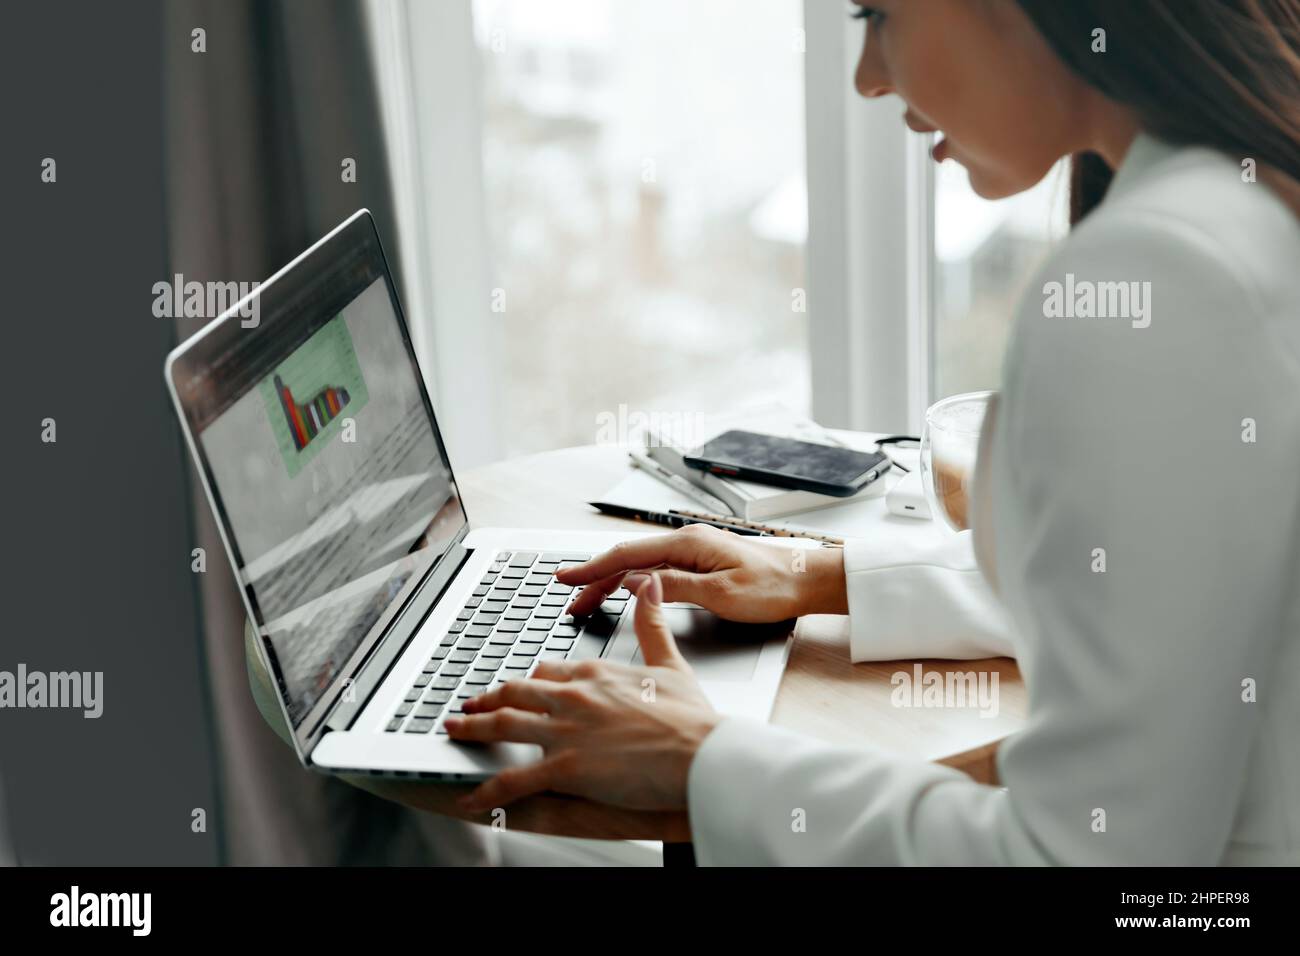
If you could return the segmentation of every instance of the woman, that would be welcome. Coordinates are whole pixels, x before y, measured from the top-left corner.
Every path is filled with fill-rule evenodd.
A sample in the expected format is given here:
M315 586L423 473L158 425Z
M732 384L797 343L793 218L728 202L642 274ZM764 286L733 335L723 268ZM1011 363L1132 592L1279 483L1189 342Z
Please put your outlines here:
M731 618L772 621L804 613L849 613L855 644L878 642L884 656L897 656L899 635L890 633L889 555L872 555L869 543L819 552L803 574L792 574L783 554L717 531L692 529L622 547L569 571L563 580L587 586L574 603L580 614L625 578L638 595L636 622L648 668L559 663L470 703L452 732L461 739L533 741L546 749L541 763L485 782L466 803L487 809L547 788L637 808L689 808L698 860L705 863L1182 864L1300 862L1300 474L1300 0L884 0L856 12L869 23L855 85L865 97L900 96L910 128L945 133L934 157L962 162L979 194L997 199L1032 187L1061 157L1074 157L1074 231L1046 265L1021 306L1007 354L1001 399L986 424L976 479L974 546L982 576L935 573L908 601L968 606L988 584L1007 616L1006 633L913 634L909 657L1015 654L1029 686L1029 720L1000 750L1001 791L939 766L815 742L773 727L720 717L708 706L659 617L661 600L692 600ZM1049 287L1117 291L1117 282L1146 294L1141 317L1049 306ZM642 701L641 680L656 679L655 702Z

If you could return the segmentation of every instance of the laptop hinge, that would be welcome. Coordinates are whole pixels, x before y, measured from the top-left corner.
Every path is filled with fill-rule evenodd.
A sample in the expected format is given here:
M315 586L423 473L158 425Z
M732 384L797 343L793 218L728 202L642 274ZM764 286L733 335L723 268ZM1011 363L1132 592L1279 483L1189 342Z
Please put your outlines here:
M443 594L472 554L457 541L448 550L446 554L411 598L406 608L400 613L387 634L364 660L324 721L324 727L340 732L350 728L407 647Z

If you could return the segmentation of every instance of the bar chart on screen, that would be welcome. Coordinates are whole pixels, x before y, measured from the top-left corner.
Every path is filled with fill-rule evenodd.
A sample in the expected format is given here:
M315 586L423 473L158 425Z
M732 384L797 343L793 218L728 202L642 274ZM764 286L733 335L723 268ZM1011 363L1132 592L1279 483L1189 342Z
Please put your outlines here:
M282 363L259 386L265 405L267 417L289 477L294 478L338 433L342 424L360 411L369 398L350 333L342 316L338 316L317 331Z
M274 381L296 449L300 451L330 423L349 402L350 395L346 388L329 386L322 389L304 404L298 404L291 390L277 374Z

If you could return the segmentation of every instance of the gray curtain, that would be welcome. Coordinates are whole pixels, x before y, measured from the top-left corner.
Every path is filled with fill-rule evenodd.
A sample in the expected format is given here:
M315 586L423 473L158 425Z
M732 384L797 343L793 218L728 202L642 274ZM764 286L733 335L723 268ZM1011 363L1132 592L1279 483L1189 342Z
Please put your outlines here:
M7 866L16 866L18 861L12 842L5 807L5 790L3 774L0 772L0 867Z
M396 249L391 195L361 3L356 0L273 2L250 0L178 0L165 5L166 193L170 271L198 281L250 281L264 279L360 206L371 208L389 252ZM261 719L249 691L243 653L244 612L207 504L196 484L196 542L210 557L200 585L213 722L217 728L226 857L232 864L461 864L486 862L486 841L475 827L407 810L332 779L303 771L294 756ZM356 183L342 182L343 159L356 160ZM206 53L193 52L193 29L205 30ZM177 321L182 340L202 323L183 319Z

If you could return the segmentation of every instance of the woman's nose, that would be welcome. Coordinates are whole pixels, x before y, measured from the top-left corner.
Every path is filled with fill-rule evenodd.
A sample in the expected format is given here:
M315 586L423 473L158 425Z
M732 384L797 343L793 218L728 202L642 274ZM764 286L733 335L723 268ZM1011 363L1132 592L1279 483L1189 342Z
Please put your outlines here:
M869 39L865 43L855 72L855 88L860 95L866 98L877 98L893 93L893 88L890 82L889 76L879 52L878 46Z

